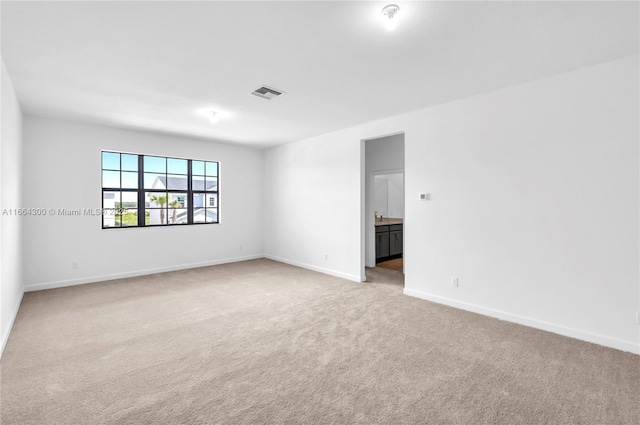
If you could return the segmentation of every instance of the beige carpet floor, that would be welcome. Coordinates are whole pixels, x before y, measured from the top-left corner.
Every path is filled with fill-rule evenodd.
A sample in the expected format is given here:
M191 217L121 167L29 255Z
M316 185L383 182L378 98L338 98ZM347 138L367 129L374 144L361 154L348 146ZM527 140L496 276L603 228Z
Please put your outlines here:
M402 274L378 268L367 270L371 283L351 282L267 260L245 262L24 294L25 296L1 363L1 424L525 424L640 424L640 356L622 352L402 295Z

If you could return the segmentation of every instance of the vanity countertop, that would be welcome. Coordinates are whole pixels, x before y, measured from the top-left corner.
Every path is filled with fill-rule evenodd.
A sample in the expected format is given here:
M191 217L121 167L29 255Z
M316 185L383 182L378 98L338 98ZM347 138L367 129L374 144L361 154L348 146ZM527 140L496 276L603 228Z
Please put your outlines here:
M403 219L401 218L381 218L383 219L376 218L375 221L375 226L392 225L403 224Z

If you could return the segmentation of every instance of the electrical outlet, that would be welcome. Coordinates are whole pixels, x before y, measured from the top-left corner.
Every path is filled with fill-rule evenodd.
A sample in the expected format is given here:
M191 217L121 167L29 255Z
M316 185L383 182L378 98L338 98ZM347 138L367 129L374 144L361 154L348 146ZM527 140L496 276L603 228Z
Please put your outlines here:
M239 251L242 251L243 249L243 245L239 245Z
M79 269L79 263L77 261L73 261L71 264L71 268L75 270L78 269Z
M328 260L328 254L326 253L324 253L324 260Z
M459 281L458 277L451 277L451 286L454 287L459 287Z

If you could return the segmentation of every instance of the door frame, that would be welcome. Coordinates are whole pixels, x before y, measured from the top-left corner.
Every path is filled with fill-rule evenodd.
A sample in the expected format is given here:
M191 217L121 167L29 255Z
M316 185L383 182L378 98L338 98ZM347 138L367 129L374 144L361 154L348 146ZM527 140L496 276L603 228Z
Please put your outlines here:
M373 215L375 212L375 176L380 175L403 173L403 199L404 197L404 185L405 176L404 169L391 169L389 170L381 170L368 173L367 184L367 191L365 215L366 219L365 249L365 267L375 267L375 224Z
M360 233L361 237L360 246L361 281L366 282L366 274L367 260L371 263L371 258L367 258L367 250L373 254L373 266L375 266L375 228L373 218L374 209L373 194L368 192L374 190L373 185L374 175L390 174L395 173L403 173L404 196L405 210L406 216L406 174L405 167L401 169L393 169L377 171L367 173L366 168L366 142L369 141L396 135L403 135L405 150L405 155L402 160L404 167L406 154L406 131L398 131L396 132L361 139L360 152L360 184L361 188L360 192L361 196L360 203L361 216L360 223ZM403 237L403 258L405 255L406 237ZM406 226L404 226L405 234L406 236Z

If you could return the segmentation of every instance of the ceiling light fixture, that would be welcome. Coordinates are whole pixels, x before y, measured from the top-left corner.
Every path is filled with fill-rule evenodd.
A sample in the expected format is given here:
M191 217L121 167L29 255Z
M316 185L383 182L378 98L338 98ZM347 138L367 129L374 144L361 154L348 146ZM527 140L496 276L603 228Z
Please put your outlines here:
M223 120L227 120L231 115L230 113L223 110L221 110L214 106L215 107L207 107L199 109L195 112L200 116L208 120L212 124L217 124Z
M382 9L382 13L386 18L385 26L387 30L391 31L395 29L397 24L397 17L394 16L399 12L400 7L394 4L389 4Z

